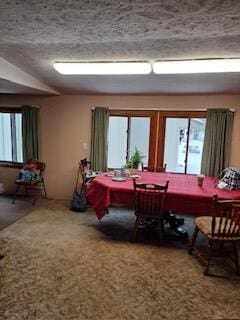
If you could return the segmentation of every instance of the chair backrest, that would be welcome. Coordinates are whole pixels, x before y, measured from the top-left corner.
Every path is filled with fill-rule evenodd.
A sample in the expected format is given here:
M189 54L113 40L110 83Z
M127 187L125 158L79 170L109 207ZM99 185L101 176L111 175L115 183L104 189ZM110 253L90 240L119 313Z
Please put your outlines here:
M141 162L141 167L142 171L147 171L154 172L155 170L154 166L144 166L143 162L142 164Z
M230 239L235 238L240 236L240 200L218 200L216 194L213 198L212 224L212 237L221 237Z
M166 169L167 165L165 164L164 163L163 167L161 167L157 166L155 170L157 172L166 172Z
M133 179L133 183L135 192L135 215L137 216L153 218L162 218L164 213L164 209L166 193L168 188L168 181L164 184L156 184L136 183L136 179Z
M165 163L163 167L159 166L155 167L156 166L144 166L143 162L141 165L142 167L142 171L157 172L166 172L166 168L167 166Z
M28 165L26 166L34 165L36 166L36 170L39 170L41 173L41 175L44 171L46 166L44 162L40 162L40 161L34 159L30 159L25 163L24 167L25 166Z

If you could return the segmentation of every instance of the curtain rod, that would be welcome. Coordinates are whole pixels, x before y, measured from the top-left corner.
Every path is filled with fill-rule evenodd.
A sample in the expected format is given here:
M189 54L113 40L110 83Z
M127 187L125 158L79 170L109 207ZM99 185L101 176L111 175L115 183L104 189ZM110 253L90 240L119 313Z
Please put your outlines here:
M107 108L110 110L114 110L129 111L133 110L140 111L207 111L207 109L217 109L215 108L191 108L187 109L179 108ZM225 108L219 108L222 109L228 109L232 112L235 112L235 109ZM91 109L94 110L95 110L95 107Z
M14 105L0 104L0 107L13 108L20 108L24 105L24 106L27 104L20 105ZM35 108L40 108L40 106L34 105L28 105Z

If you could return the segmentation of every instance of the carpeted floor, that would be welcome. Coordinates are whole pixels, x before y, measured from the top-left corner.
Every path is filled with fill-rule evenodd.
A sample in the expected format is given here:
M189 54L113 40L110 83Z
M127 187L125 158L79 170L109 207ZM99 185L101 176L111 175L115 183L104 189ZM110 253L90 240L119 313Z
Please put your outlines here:
M195 258L187 254L187 245L178 241L170 231L166 229L166 244L162 248L156 244L153 237L143 236L140 242L134 243L129 242L134 220L132 211L120 209L112 210L100 223L92 211L85 213L75 213L68 210L66 203L50 201L44 205L0 232L0 253L6 255L0 262L0 319L63 320L93 320L137 319L135 320L162 319L206 320L215 319L240 319L240 281L229 264L220 265L214 268L222 277L203 277L202 268ZM187 227L191 229L191 218L187 222Z
M33 210L32 199L33 198L23 197L18 197L15 202L15 204L12 204L12 200L13 198L12 196L0 195L0 230L1 230L16 221L20 219L29 213ZM37 207L43 204L46 200L44 199L38 199L35 206Z

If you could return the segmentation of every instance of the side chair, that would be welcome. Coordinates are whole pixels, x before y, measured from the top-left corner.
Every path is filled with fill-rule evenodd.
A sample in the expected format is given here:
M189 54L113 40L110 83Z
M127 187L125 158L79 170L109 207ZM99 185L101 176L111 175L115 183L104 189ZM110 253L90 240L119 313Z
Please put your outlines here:
M195 229L189 249L189 255L195 253L204 265L204 275L209 275L210 260L212 255L212 249L215 244L220 246L221 251L225 253L233 262L235 265L237 274L240 274L240 269L238 251L238 246L240 243L240 200L218 200L217 196L214 194L212 205L212 216L207 216L197 217L195 220ZM207 257L205 258L196 247L196 241L199 231L207 238L208 244ZM225 247L225 245L229 245L233 249L229 252Z
M23 168L23 169L27 166L29 166L34 165L36 170L39 170L39 174L37 178L36 179L22 180L21 177L21 172L19 175L18 179L15 181L16 187L15 193L12 202L12 204L14 204L18 194L19 194L20 187L23 187L25 190L25 194L29 196L29 191L34 191L40 194L44 191L44 196L47 200L47 194L43 174L46 166L44 162L42 162L35 160L29 159L26 163ZM37 200L36 193L33 202L34 206Z
M143 162L141 165L142 171L157 172L166 172L167 165L165 164L162 166L144 166Z
M156 172L166 172L167 164L166 163L161 167L162 166L157 166L155 169Z
M134 241L136 240L137 232L141 223L143 222L143 219L154 219L156 222L156 229L158 233L160 245L163 243L164 221L163 223L164 217L164 209L166 193L168 188L168 180L163 184L156 184L136 183L136 179L133 179L133 182L135 194L135 213L136 219L133 234L132 240Z

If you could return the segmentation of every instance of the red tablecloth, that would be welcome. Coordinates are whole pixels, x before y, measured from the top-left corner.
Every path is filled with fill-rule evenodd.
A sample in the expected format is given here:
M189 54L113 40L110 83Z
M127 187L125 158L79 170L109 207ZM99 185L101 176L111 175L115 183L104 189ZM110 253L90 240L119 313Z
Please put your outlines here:
M205 177L202 187L198 186L197 181L197 177L192 175L165 173L140 172L141 177L138 181L142 183L159 183L169 181L169 185L166 198L166 209L173 210L179 213L183 213L195 215L206 215L211 213L212 199L213 195L217 194L220 199L240 199L240 191L236 191L220 190L214 187L215 177ZM102 219L105 214L106 209L112 204L117 204L134 207L134 195L133 182L131 178L127 178L127 181L121 182L112 181L112 177L110 177L105 174L101 174L100 176L96 177L90 185L87 191L87 197L95 211L98 219Z

